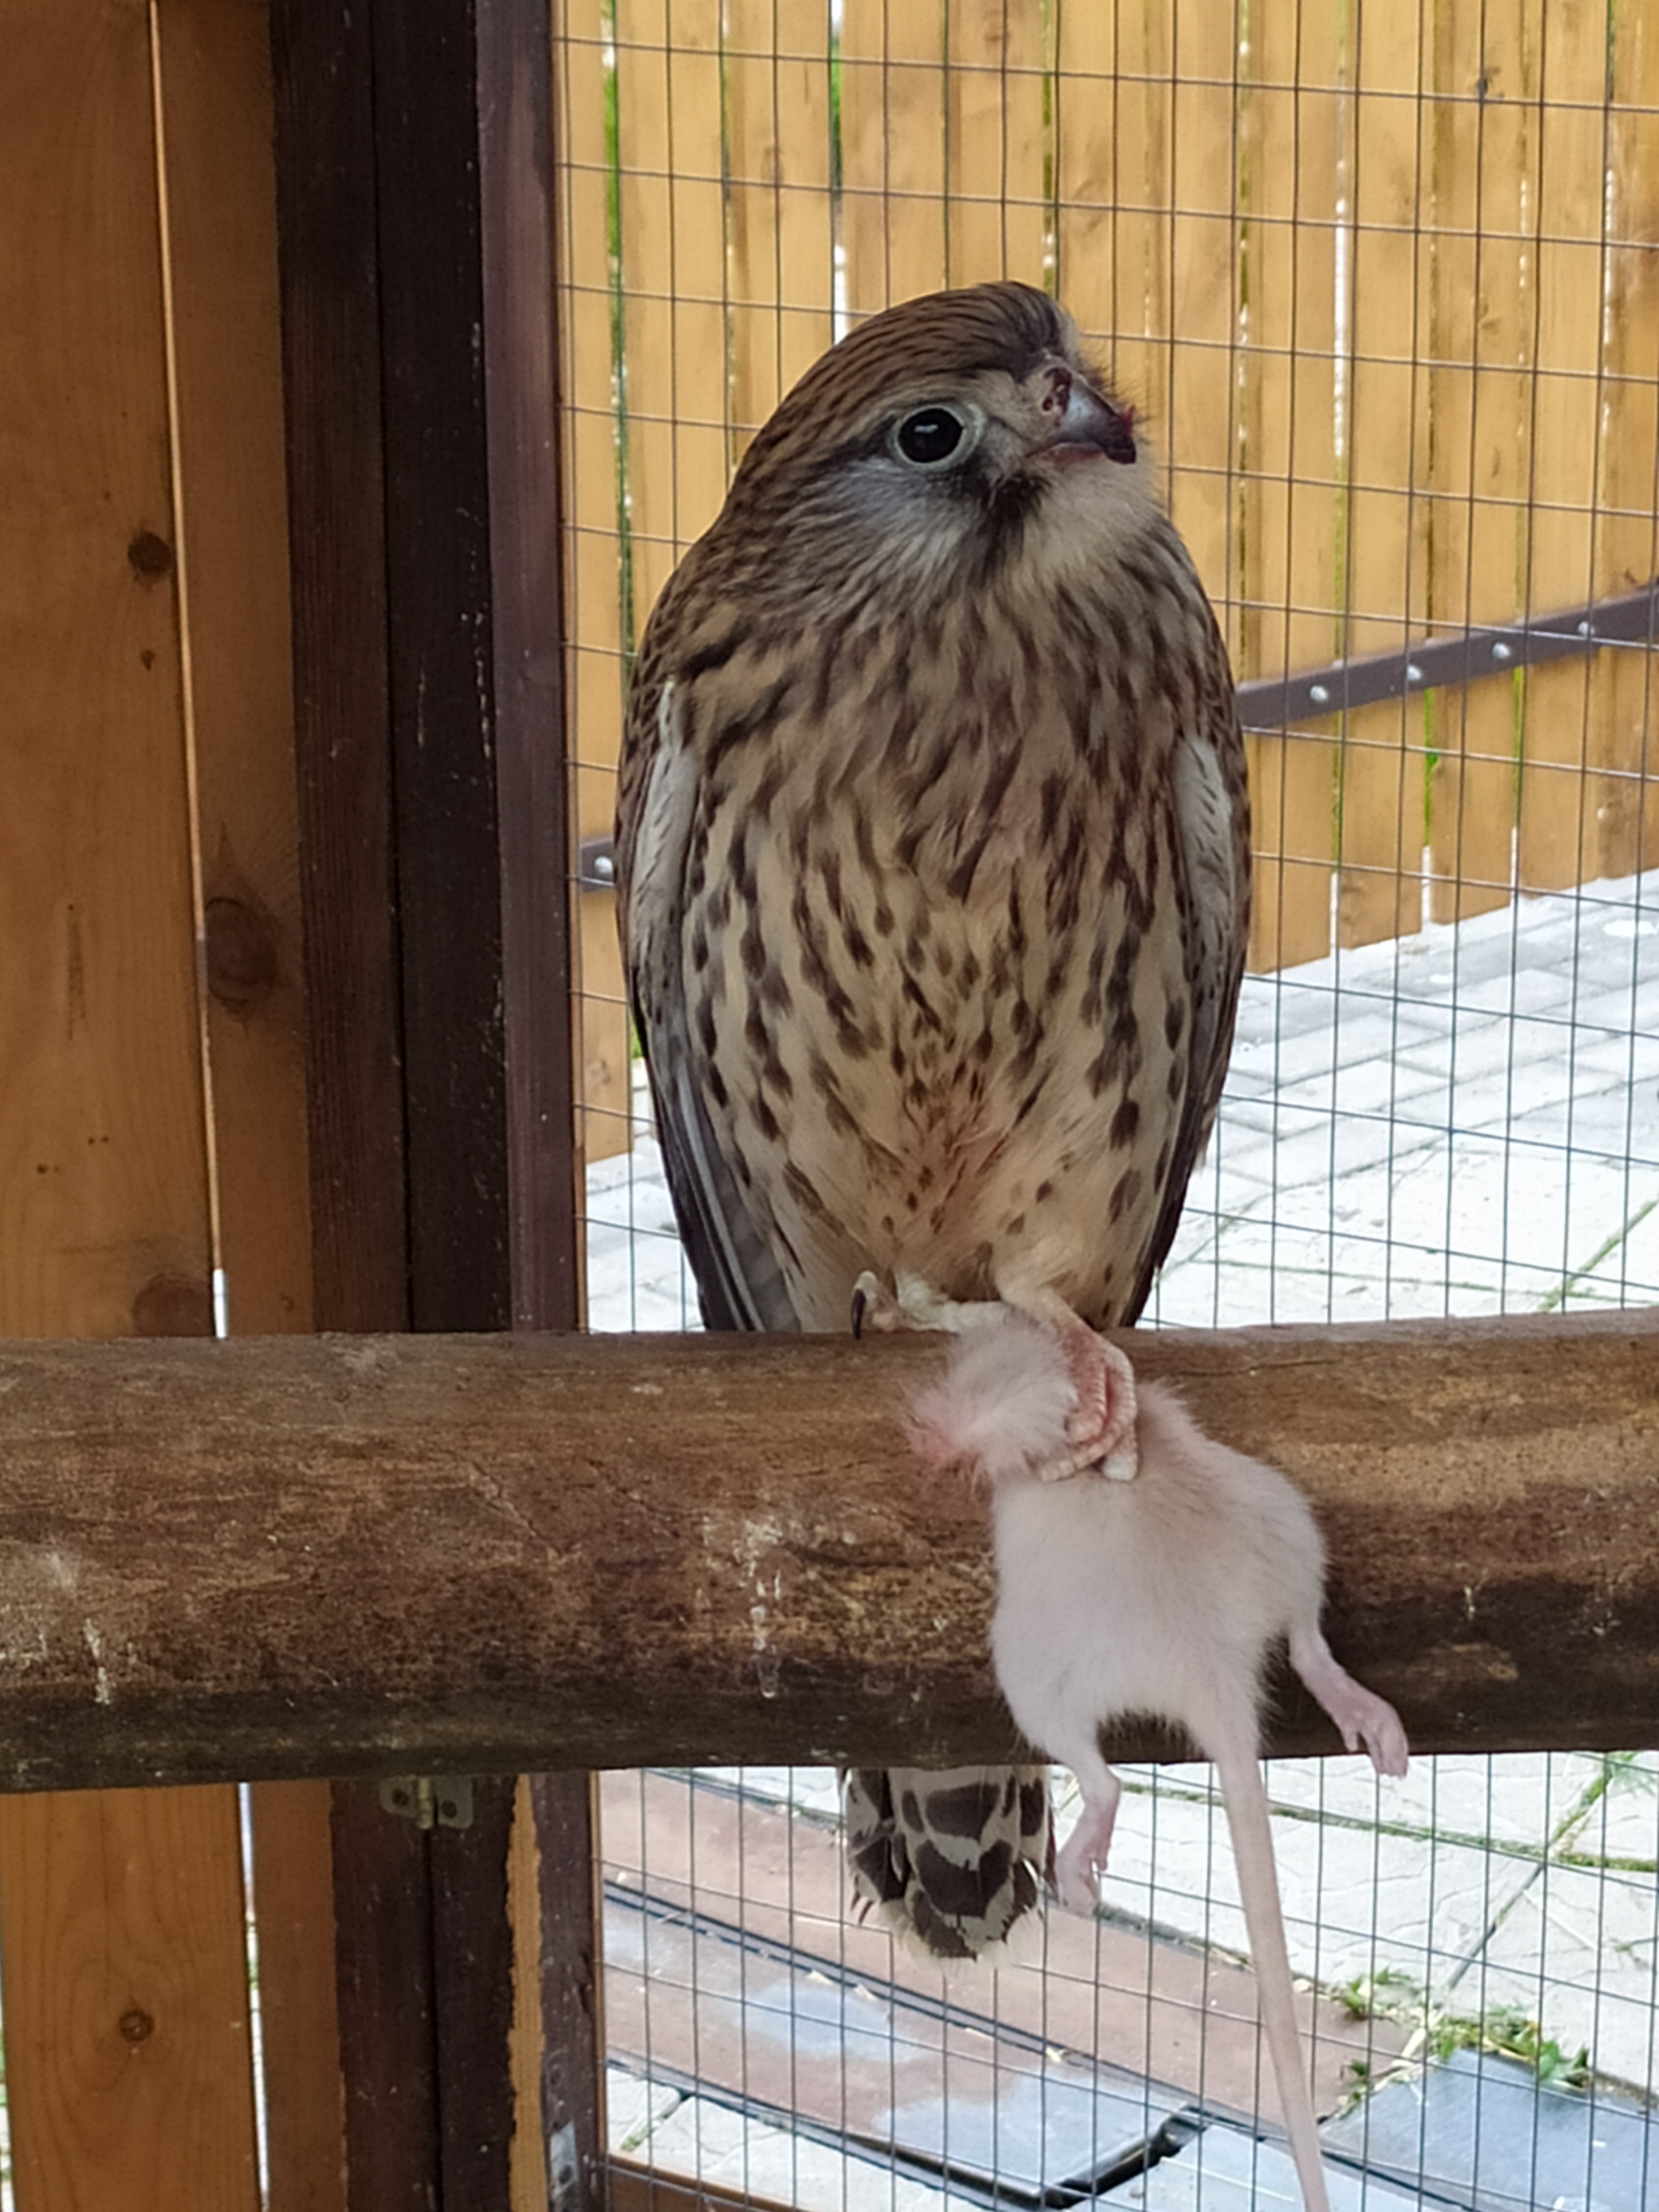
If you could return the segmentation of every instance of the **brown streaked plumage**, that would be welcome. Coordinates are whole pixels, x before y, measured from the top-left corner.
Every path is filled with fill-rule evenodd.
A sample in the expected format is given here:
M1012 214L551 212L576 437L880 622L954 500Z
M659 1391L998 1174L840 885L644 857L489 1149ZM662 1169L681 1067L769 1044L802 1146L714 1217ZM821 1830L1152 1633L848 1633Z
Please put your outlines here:
M710 1327L842 1328L859 1273L915 1277L944 1298L1069 1309L1097 1328L1133 1321L1173 1235L1188 1177L1212 1123L1230 1042L1248 919L1248 807L1231 671L1202 585L1160 504L1132 419L1080 352L1069 319L1039 291L1001 283L909 301L860 326L803 377L749 447L719 520L682 562L651 617L635 669L623 767L617 845L626 959L678 1213ZM948 1956L994 1942L1035 1898L1048 1818L1006 1774L851 1778L848 1830L860 1887Z

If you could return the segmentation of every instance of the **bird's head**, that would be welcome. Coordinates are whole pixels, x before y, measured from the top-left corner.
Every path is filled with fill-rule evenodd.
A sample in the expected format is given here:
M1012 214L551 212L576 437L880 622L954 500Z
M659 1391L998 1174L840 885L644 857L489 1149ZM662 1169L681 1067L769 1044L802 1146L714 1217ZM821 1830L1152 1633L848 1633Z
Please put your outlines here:
M1035 562L1052 577L1056 562L1098 563L1102 533L1126 545L1158 510L1132 408L1116 399L1081 349L1071 318L1043 293L1019 283L1000 282L912 299L861 324L805 374L756 437L738 471L721 522L746 536L763 520L775 562L772 581L781 589L833 574L842 587L856 577L874 591L976 586Z

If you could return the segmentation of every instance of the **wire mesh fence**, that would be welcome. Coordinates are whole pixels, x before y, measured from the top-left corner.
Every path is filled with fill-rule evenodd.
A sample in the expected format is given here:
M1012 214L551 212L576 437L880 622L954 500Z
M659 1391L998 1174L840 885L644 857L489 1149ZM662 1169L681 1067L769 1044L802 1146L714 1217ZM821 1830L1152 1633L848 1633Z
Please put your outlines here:
M1490 626L1498 637L1649 585L1659 557L1659 34L1627 0L1594 11L1508 0L1465 9L867 0L561 0L564 375L574 783L586 860L579 903L589 1320L595 1328L684 1328L696 1311L629 1039L604 859L630 651L673 562L714 516L744 441L798 374L860 315L915 292L1009 273L1049 287L1070 307L1167 458L1169 500L1222 618L1241 683L1401 653L1399 695L1250 737L1259 886L1251 965L1220 1121L1147 1319L1163 1327L1542 1311L1659 1299L1659 810L1651 633L1538 665L1505 650L1469 684L1413 681L1414 647ZM948 1983L847 1916L831 1777L814 1770L615 1777L605 1793L613 2142L654 2165L774 2205L1114 2203L1201 2207L1297 2201L1273 2134L1230 1864L1203 1769L1133 1773L1100 1922L1051 1921L1039 1956L997 1975ZM1345 2203L1620 2207L1656 2203L1659 1770L1650 1755L1545 1758L1431 1760L1382 1792L1352 1761L1276 1764L1269 1786L1326 2134Z

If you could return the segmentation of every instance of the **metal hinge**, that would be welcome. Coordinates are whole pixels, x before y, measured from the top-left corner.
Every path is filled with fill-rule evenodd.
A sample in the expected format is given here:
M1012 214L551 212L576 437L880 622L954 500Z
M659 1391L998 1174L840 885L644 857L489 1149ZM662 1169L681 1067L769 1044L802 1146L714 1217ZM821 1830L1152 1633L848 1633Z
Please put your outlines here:
M414 1776L393 1778L381 1782L379 1796L383 1810L395 1817L413 1821L423 1832L440 1826L460 1831L471 1827L473 1819L473 1785L471 1778Z

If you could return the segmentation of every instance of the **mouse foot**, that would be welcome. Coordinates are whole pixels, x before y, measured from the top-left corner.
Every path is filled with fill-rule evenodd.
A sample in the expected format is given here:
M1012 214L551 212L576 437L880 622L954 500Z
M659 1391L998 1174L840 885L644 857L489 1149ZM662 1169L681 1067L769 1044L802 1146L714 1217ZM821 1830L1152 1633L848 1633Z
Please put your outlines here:
M1110 1800L1086 1802L1069 1836L1055 1855L1054 1880L1056 1894L1065 1909L1087 1916L1094 1916L1100 1905L1099 1881L1107 1866L1121 1790L1114 1775Z
M1402 1777L1408 1768L1408 1741L1398 1714L1389 1702L1361 1684L1337 1662L1322 1633L1298 1632L1291 1637L1289 1655L1293 1668L1336 1726L1349 1752L1364 1748L1378 1774Z

